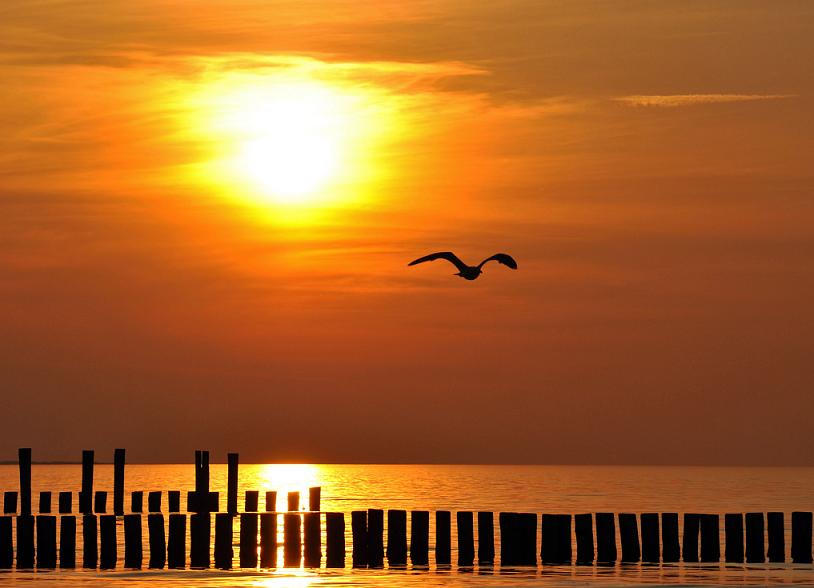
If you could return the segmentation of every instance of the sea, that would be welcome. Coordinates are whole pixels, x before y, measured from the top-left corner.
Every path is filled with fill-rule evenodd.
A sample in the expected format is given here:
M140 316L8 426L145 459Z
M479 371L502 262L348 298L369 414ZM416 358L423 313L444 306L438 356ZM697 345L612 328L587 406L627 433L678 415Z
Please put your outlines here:
M308 487L321 486L321 510L346 513L347 566L343 569L286 568L246 570L69 570L35 571L0 570L0 586L32 586L45 585L147 588L185 586L238 587L392 587L437 586L441 587L620 586L652 584L680 586L756 586L788 584L814 585L814 565L785 563L747 564L619 564L608 566L547 565L534 568L503 568L499 565L459 569L455 566L436 566L431 555L429 569L400 568L352 569L350 558L350 511L368 509L508 511L543 513L647 512L712 513L780 511L786 513L786 552L789 559L791 511L814 511L814 468L756 467L669 467L466 465L332 465L310 464L241 464L239 472L239 510L246 490L260 491L260 509L286 510L288 492L300 492L302 509L308 509ZM193 464L126 465L126 509L130 491L139 490L147 491L181 490L184 510L187 491L195 488ZM79 464L32 466L33 505L36 512L39 491L53 491L54 510L58 491L74 491L74 513L82 468ZM113 465L96 464L94 490L109 490L108 510L112 504ZM222 505L226 502L226 464L212 464L210 490L220 492ZM1 465L0 491L18 491L19 477L16 465ZM265 505L265 491L277 491L277 504ZM78 560L81 565L81 527L78 531ZM145 563L148 552L146 521L144 525ZM453 514L453 563L455 559L455 518ZM435 545L431 515L430 550ZM235 552L237 556L238 528L235 524ZM161 505L166 513L166 491ZM282 549L282 527L277 538ZM121 526L118 535L123 544Z

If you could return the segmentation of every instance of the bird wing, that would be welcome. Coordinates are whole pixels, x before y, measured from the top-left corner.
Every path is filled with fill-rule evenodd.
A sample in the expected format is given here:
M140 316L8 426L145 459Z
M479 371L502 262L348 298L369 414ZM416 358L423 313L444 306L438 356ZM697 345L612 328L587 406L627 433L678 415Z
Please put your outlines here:
M433 261L437 259L444 259L455 265L459 271L464 271L467 267L453 252L436 252L417 259L407 264L411 266L430 261Z
M516 262L510 255L503 253L498 253L481 262L478 267L481 268L483 265L492 260L497 261L501 264L509 267L516 270L518 266Z

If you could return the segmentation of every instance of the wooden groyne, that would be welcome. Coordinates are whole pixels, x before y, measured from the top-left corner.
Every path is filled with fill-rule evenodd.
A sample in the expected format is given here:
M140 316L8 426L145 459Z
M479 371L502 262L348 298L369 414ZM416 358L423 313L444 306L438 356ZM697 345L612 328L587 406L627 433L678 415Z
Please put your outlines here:
M288 492L287 511L276 512L277 492L265 491L265 511L259 511L260 491L246 490L243 513L238 511L238 454L228 454L225 512L218 492L210 492L208 451L195 452L195 488L186 493L186 512L181 512L181 490L148 492L146 517L143 491L133 491L125 504L125 450L115 449L112 512L108 513L108 491L94 489L94 451L83 451L81 488L78 493L78 513L73 512L74 492L58 492L56 504L59 515L52 514L54 493L41 491L34 510L31 486L31 449L19 449L19 490L3 492L3 514L0 518L0 569L111 568L228 568L321 567L400 567L427 568L432 561L436 567L583 565L699 563L759 564L767 561L812 564L812 512L792 512L790 518L790 553L786 548L786 515L779 512L713 513L583 513L577 514L455 511L455 537L452 528L453 513L449 511L359 509L350 513L350 545L347 549L346 513L320 511L321 488L309 488L309 511L300 510L300 492ZM278 525L282 522L282 543L278 543ZM81 552L77 552L77 534L81 534ZM434 537L429 536L433 518Z

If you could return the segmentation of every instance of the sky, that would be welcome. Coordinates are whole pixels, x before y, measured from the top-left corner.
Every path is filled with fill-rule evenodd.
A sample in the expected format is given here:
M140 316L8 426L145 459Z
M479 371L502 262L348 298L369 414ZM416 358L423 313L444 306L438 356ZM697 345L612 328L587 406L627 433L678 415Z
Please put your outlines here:
M813 465L814 256L814 4L803 0L725 1L384 0L375 3L340 0L5 0L0 7L0 372L3 420L0 459L13 459L17 447L32 446L35 459L79 459L81 449L127 447L129 461L189 462L195 448L211 449L214 462L237 450L244 462L336 462ZM407 268L416 257L450 249L472 264L498 251L515 256L519 270L490 263L479 280L464 281L443 260Z

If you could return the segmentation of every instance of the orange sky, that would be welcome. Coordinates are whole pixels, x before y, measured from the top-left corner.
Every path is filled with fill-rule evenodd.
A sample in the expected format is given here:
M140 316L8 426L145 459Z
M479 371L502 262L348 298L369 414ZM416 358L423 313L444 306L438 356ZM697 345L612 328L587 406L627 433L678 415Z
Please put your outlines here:
M15 447L32 445L38 458L74 459L82 448L126 446L133 461L188 461L192 449L235 450L250 461L814 464L811 386L814 283L814 100L814 5L806 1L717 2L393 1L165 0L5 1L0 8L0 363L4 393L0 459L13 458ZM443 262L407 268L405 263L428 252L452 249L472 263L501 250L518 258L518 272L491 263L477 282L460 281Z

